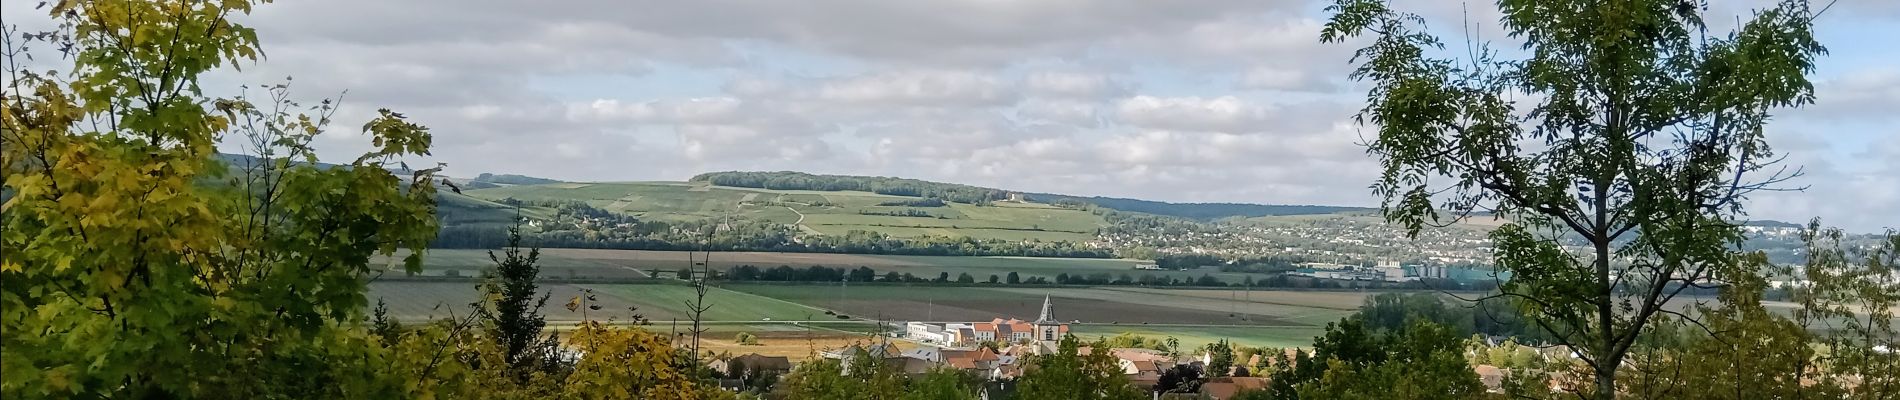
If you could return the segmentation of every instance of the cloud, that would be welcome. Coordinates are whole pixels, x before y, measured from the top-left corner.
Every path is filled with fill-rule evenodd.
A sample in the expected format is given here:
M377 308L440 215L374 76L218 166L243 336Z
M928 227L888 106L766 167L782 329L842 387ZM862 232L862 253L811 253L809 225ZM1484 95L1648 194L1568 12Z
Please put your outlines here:
M1031 94L1048 97L1091 98L1098 98L1118 96L1130 90L1104 74L1043 71L1029 75L1023 82L1025 90Z
M817 97L822 100L862 104L895 104L933 106L980 106L1001 104L1014 101L1015 93L994 77L978 73L959 71L900 71L859 76L828 82L818 89Z
M350 129L384 106L434 128L434 160L449 163L449 173L510 172L574 180L668 180L710 170L753 169L902 176L1026 190L1171 200L1366 205L1377 203L1365 187L1379 170L1364 153L1349 117L1364 98L1345 78L1351 52L1365 43L1323 44L1316 39L1325 17L1316 1L1181 0L921 1L817 0L807 2L608 0L571 0L557 5L506 0L335 0L267 4L240 20L257 28L269 59L206 78L204 85L213 94L235 93L239 84L275 83L293 75L300 100L347 93L335 132L318 145L325 159L348 158L369 145ZM1811 194L1759 195L1760 214L1782 220L1815 214L1842 221L1874 221L1899 213L1890 189L1900 151L1876 145L1899 134L1887 128L1900 104L1898 73L1878 67L1824 65L1819 103L1776 120L1776 146L1810 166ZM1463 9L1457 2L1427 2L1414 6L1454 43ZM1844 2L1826 18L1865 21L1860 14L1893 14L1891 2ZM1839 132L1804 150L1782 132ZM1472 9L1481 33L1496 31L1496 9ZM15 16L32 2L3 2L9 23L36 26ZM1853 56L1851 47L1839 47L1833 57Z

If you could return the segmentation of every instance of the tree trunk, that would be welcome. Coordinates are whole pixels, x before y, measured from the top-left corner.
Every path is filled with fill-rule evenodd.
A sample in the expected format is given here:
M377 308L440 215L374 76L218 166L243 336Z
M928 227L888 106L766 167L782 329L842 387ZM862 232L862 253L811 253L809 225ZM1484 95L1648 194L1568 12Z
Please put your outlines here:
M1615 383L1616 364L1621 364L1605 361L1602 367L1597 369L1596 374L1596 382L1597 388L1594 398L1600 400L1613 400L1616 396Z

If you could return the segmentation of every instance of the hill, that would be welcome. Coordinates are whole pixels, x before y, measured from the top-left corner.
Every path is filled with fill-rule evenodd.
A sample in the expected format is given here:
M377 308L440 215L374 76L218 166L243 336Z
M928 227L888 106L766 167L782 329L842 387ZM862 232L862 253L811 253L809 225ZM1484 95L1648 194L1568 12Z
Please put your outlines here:
M1101 197L1082 197L1053 194L1034 193L1025 195L1031 201L1051 203L1064 202L1079 202L1122 211L1179 217L1206 221L1232 217L1241 217L1245 218L1269 216L1333 214L1345 212L1359 212L1378 211L1374 208L1307 205L1273 205L1238 203L1176 203L1123 198Z
M541 184L562 183L562 181L551 179L509 174L499 174L483 173L474 178L470 179L470 182L495 185L532 185Z
M1007 199L1012 192L1001 189L902 178L840 175L817 175L791 171L769 172L744 172L730 171L701 174L692 178L690 182L705 182L722 186L771 189L824 191L860 191L891 195L933 198L949 201L976 204ZM1059 204L1085 204L1114 210L1186 218L1207 221L1232 217L1259 217L1263 216L1328 214L1344 212L1377 211L1373 208L1306 205L1274 205L1231 203L1179 203L1095 196L1089 197L1042 193L1022 193L1025 200L1038 203Z

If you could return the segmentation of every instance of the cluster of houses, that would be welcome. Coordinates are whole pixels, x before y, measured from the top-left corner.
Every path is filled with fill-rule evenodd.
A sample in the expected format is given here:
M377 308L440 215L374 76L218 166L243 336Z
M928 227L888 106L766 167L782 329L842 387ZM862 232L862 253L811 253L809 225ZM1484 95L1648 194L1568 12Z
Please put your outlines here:
M1046 296L1041 313L1036 321L1023 321L1012 318L1007 320L998 318L985 322L951 323L910 322L905 325L904 335L908 339L928 344L956 347L972 347L987 342L1014 344L1035 344L1041 346L1051 345L1069 332L1068 324L1053 319L1050 299Z
M907 323L901 337L927 345L905 350L888 342L857 345L821 352L822 357L841 360L848 371L854 361L876 360L913 376L944 368L968 371L992 381L1010 381L1021 376L1028 356L1055 354L1059 340L1069 332L1069 324L1054 320L1051 300L1046 297L1039 317L1033 321L997 318L986 322L952 323ZM1163 373L1185 364L1202 370L1212 363L1209 354L1181 357L1157 350L1142 348L1119 348L1097 349L1084 346L1078 350L1083 356L1098 351L1110 352L1132 384L1145 389L1153 389L1160 383ZM1264 389L1270 384L1269 378L1249 376L1248 368L1272 367L1278 354L1251 354L1247 359L1237 360L1226 376L1206 378L1200 382L1198 393L1182 394L1195 399L1227 399L1245 391ZM792 363L784 357L769 357L750 354L713 362L711 367L722 373L743 366L753 371L783 373L792 369ZM1487 388L1497 392L1508 370L1491 365L1477 365L1473 368ZM1542 357L1575 359L1574 351L1564 348L1538 351ZM1504 338L1486 338L1491 346L1501 344ZM1285 360L1295 360L1294 349L1286 349ZM1559 380L1552 377L1553 388L1560 387ZM1156 393L1157 398L1169 398Z
M1397 282L1408 282L1423 279L1451 279L1452 275L1449 267L1430 265L1404 265L1391 261L1383 261L1372 267L1330 263L1302 263L1291 275L1328 279Z

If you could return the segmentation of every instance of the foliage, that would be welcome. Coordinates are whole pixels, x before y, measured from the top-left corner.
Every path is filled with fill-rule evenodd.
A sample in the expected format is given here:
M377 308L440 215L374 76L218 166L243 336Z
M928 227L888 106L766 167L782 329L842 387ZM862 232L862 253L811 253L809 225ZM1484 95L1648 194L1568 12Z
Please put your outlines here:
M529 371L537 369L559 373L568 368L559 361L559 340L552 335L543 336L545 317L539 313L552 293L542 293L538 296L535 280L540 271L537 262L540 253L538 247L528 249L525 253L521 250L520 227L518 223L510 229L509 243L500 257L490 250L489 259L497 265L492 271L488 271L482 285L489 335L503 347L503 354L506 364L516 372L517 379L526 379Z
M734 343L747 346L756 346L761 345L757 336L749 332L740 332L734 336Z
M905 379L901 373L887 365L881 360L869 357L868 352L859 352L848 364L838 359L817 359L799 364L793 371L783 376L774 392L779 398L798 399L837 399L841 400L864 399L868 400L900 398L905 388Z
M1160 374L1154 387L1154 391L1164 393L1198 393L1202 380L1202 369L1190 364L1177 364Z
M1297 384L1299 398L1318 399L1474 399L1483 397L1485 388L1464 358L1460 338L1451 330L1425 322L1419 322L1393 335L1374 334L1363 330L1363 325L1349 322L1329 326L1327 333L1315 347L1321 358L1314 363L1323 363L1324 371L1319 379Z
M1204 350L1208 355L1209 359L1206 368L1207 377L1223 377L1228 376L1235 365L1234 359L1235 357L1232 346L1225 338L1216 342L1207 344Z
M1403 329L1419 321L1430 322L1450 329L1461 336L1476 334L1511 337L1532 342L1544 342L1545 333L1525 320L1521 314L1517 298L1491 298L1469 305L1451 304L1444 295L1433 293L1382 293L1366 299L1356 316L1366 324L1367 329L1382 331L1395 331Z
M929 371L913 380L901 399L906 400L972 400L977 399L977 389L982 379L973 373L960 370L945 368L937 368Z
M696 399L701 393L725 393L715 388L700 389L690 370L699 367L691 364L685 369L676 367L681 359L665 337L639 328L613 328L597 321L585 321L572 333L567 344L584 353L565 382L566 398L586 399Z
M1138 399L1143 397L1122 372L1117 360L1107 349L1105 342L1099 341L1090 345L1093 350L1087 355L1080 354L1081 342L1072 335L1065 335L1059 344L1057 353L1029 357L1026 361L1024 374L1019 378L1016 395L1022 399Z
M396 174L401 158L428 155L431 132L385 109L362 127L373 149L345 164L321 168L309 144L328 129L335 104L302 105L288 101L284 84L267 87L268 100L206 98L199 89L199 75L227 65L253 60L261 51L253 29L234 23L253 8L249 1L69 2L50 4L52 32L5 35L7 87L0 103L0 168L8 195L0 214L0 359L4 360L0 398L126 397L185 398L377 397L393 384L370 372L381 358L364 329L364 282L384 269L370 266L371 256L411 248L406 270L418 269L421 249L434 234L435 167ZM58 49L72 65L62 74L55 65L23 63L19 49L31 43ZM226 136L257 153L253 163L229 165L217 157L216 146Z
M1356 53L1352 78L1370 82L1368 104L1357 117L1379 132L1369 146L1386 168L1374 187L1390 220L1404 225L1415 235L1426 225L1448 220L1438 210L1449 209L1463 215L1483 205L1515 221L1492 232L1498 266L1515 275L1503 290L1507 296L1526 298L1527 314L1559 343L1577 348L1595 376L1595 397L1614 397L1616 374L1649 324L1663 316L1667 302L1700 280L1740 275L1730 250L1743 241L1738 227L1745 195L1791 178L1771 168L1776 159L1763 137L1769 110L1802 106L1814 100L1808 77L1824 48L1811 36L1814 13L1805 0L1785 0L1751 15L1734 32L1710 36L1700 7L1674 0L1585 1L1579 0L1498 0L1504 31L1521 42L1523 59L1503 59L1483 45L1471 45L1468 58L1434 58L1443 43L1425 30L1423 17L1392 10L1383 0L1335 0L1321 41L1342 42L1370 32L1371 43ZM1563 235L1579 237L1589 251L1565 252ZM1518 98L1536 99L1532 105L1515 104Z

